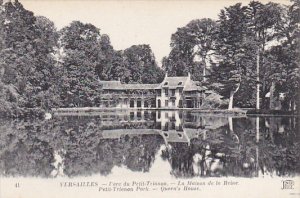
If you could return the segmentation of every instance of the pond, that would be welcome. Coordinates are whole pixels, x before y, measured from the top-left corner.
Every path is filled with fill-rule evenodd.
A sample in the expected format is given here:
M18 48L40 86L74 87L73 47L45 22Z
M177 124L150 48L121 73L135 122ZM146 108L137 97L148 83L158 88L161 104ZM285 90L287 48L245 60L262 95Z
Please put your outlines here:
M128 175L141 176L145 174L151 176L179 178L214 177L243 177L250 178L261 177L265 175L284 176L292 177L299 176L300 171L299 152L300 148L299 133L299 117L235 117L195 113L187 111L114 111L93 115L55 115L52 119L43 121L27 120L0 120L0 149L0 167L1 177L16 177L20 176L45 178L68 177L91 176L95 175L120 177L124 174Z

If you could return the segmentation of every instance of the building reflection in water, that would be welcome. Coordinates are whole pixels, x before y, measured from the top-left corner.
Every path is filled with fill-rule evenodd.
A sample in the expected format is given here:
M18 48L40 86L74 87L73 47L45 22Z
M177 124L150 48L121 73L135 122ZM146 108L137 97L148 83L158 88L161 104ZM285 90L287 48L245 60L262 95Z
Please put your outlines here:
M95 174L110 175L114 167L124 168L136 172L151 174L151 167L156 163L170 163L170 174L177 178L230 176L245 177L258 177L268 174L283 176L289 176L298 175L300 169L299 160L299 117L226 117L200 114L187 111L122 111L120 112L110 112L94 116L58 116L51 120L45 121L0 121L1 138L0 167L2 176L37 176L46 177L94 175Z
M189 144L191 139L200 137L201 136L204 140L206 137L206 132L209 130L216 129L220 127L228 124L227 117L204 117L200 114L181 111L132 111L130 112L124 112L117 115L114 114L102 116L102 124L103 134L104 138L117 138L123 135L133 134L135 132L139 135L148 134L161 135L165 142L167 144L171 142L184 142Z

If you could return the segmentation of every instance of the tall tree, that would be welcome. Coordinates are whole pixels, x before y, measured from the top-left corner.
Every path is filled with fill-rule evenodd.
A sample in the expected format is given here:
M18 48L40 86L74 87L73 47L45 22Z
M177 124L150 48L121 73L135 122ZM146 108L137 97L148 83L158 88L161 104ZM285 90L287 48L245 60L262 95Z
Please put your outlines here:
M44 17L35 17L32 12L26 10L17 0L12 2L7 2L1 5L1 9L0 13L1 17L1 40L3 40L0 54L2 60L1 71L2 75L1 80L4 86L9 90L10 94L14 95L14 100L9 100L21 108L39 108L46 109L45 100L50 99L44 97L44 93L48 91L52 85L51 83L54 71L52 51L56 43L56 30L53 23Z
M63 68L62 66L61 93L61 97L65 106L95 106L99 105L101 89L98 82L98 77L96 74L96 67L102 60L103 56L100 43L101 39L100 30L91 24L84 24L78 21L73 21L70 25L64 28L60 32L60 47L64 53L62 60Z
M280 23L281 17L281 8L278 4L272 3L265 4L265 5L257 1L253 1L249 4L248 9L249 24L248 28L250 32L255 36L255 41L257 46L256 59L256 101L256 108L260 110L260 99L261 97L264 104L264 96L266 93L266 75L260 75L266 71L265 66L265 51L267 47L270 47L276 34L276 27ZM262 83L263 87L262 94L260 94L260 89Z
M135 82L142 83L150 83L150 84L162 82L164 74L163 70L158 67L156 62L155 57L149 45L134 45L124 50L123 57L125 66L130 72L130 77L129 77L127 82L126 83L130 82L131 83ZM152 77L157 77L155 78Z
M109 39L106 35L106 37L102 36L101 39L101 49L104 57L98 65L97 68L97 73L102 80L120 80L124 83L157 83L162 81L164 74L163 70L158 67L156 62L155 57L149 45L134 45L124 50L116 51L111 47Z
M102 67L101 66L102 70L98 72L101 80L119 80L124 83L129 82L130 82L131 78L131 73L129 69L130 68L127 68L124 62L123 51L114 51L109 59L110 60L106 60L106 64Z
M300 9L300 1L291 1L294 3L292 5L281 7L281 19L276 26L276 37L278 41L277 45L273 46L268 52L268 69L269 73L267 81L270 88L271 93L272 83L275 87L274 92L274 96L278 98L280 92L285 94L285 106L286 110L295 110L295 107L297 107L299 111L300 73L299 55L299 51L300 41L299 43L300 30L299 25L300 21L300 17L299 13Z
M229 98L229 102L228 109L233 109L233 101L235 93L240 89L241 83L243 79L248 77L247 70L251 70L253 67L253 56L255 45L253 42L253 38L248 36L247 23L247 17L246 13L247 7L240 4L236 4L227 8L223 9L219 15L219 22L217 38L216 49L218 56L219 61L217 65L213 69L212 75L210 80L215 81L221 83L221 87L216 90L226 98Z
M172 34L171 41L171 51L168 57L165 57L163 61L163 65L166 71L172 75L185 75L188 71L192 73L194 78L198 80L205 80L205 76L207 75L206 67L211 63L214 50L215 40L216 22L211 19L205 19L207 18L199 20L193 20L185 26L177 29L176 33Z

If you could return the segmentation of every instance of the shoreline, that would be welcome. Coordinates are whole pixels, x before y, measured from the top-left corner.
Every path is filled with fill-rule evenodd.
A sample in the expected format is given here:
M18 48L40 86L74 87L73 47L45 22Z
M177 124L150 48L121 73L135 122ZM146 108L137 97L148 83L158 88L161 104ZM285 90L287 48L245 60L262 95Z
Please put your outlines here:
M47 111L35 108L36 109L25 109L27 110L22 109L22 111L10 116L0 116L0 117L5 118L15 118L19 119L26 118L33 118L33 117L41 119L43 117L48 116L45 114L51 115L74 116L79 115L83 116L98 115L105 113L121 113L133 111L187 111L193 113L197 113L205 115L214 116L227 116L250 117L254 117L258 116L265 117L278 117L282 116L289 117L299 117L299 114L287 111L268 110L264 110L256 111L252 109L248 109L236 108L231 110L225 109L210 109L176 108L114 108L116 107L111 108L89 107L81 107L77 108L53 108Z
M91 107L81 107L77 108L55 108L51 109L51 112L56 113L63 113L70 112L74 113L87 112L85 113L92 112L111 112L140 111L186 111L204 113L217 113L236 114L241 114L245 115L247 111L246 110L238 109L226 110L228 109L206 109L186 108L109 108Z
M81 114L90 115L102 113L117 112L140 111L188 111L194 113L199 113L207 115L224 115L243 116L247 116L251 117L260 116L266 117L271 116L287 116L298 117L299 115L295 113L284 111L278 111L270 110L258 111L254 113L251 113L254 111L247 109L242 109L238 108L230 110L226 109L204 109L182 108L110 108L90 107L81 107L77 108L55 108L51 109L51 113L54 115L77 115Z

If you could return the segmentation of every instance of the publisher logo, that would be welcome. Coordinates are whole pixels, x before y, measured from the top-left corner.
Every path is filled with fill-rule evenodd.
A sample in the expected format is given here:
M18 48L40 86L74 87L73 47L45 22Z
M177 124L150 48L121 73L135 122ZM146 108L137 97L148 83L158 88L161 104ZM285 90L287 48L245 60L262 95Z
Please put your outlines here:
M292 180L283 180L282 183L282 189L281 187L282 190L289 189L293 189L294 185L294 181Z

